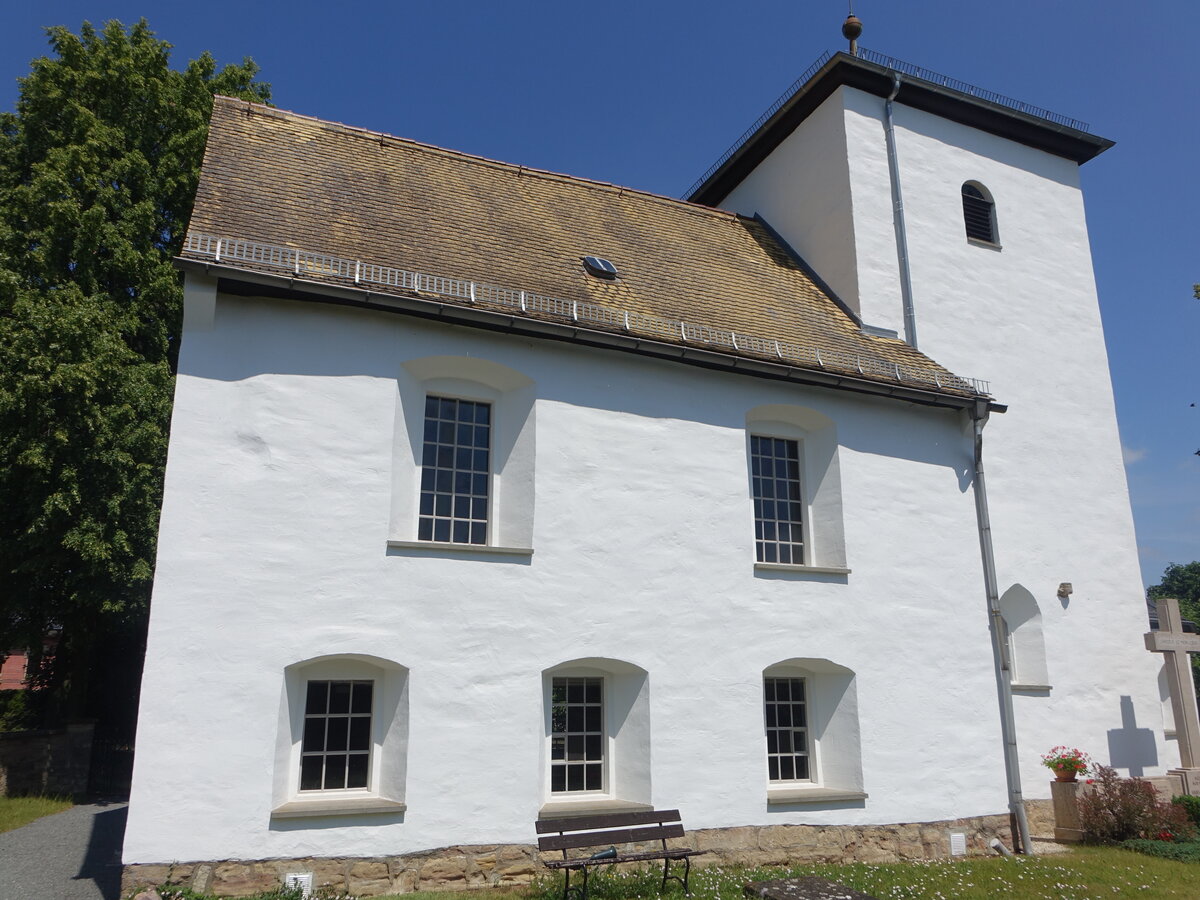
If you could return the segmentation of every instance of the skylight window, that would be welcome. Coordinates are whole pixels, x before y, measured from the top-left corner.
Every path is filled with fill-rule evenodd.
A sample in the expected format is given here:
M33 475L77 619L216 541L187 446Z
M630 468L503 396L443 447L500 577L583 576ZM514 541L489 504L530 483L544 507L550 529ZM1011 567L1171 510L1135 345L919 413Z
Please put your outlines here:
M612 280L616 278L618 273L616 268L609 260L594 256L585 256L583 259L584 266L588 273L596 277Z

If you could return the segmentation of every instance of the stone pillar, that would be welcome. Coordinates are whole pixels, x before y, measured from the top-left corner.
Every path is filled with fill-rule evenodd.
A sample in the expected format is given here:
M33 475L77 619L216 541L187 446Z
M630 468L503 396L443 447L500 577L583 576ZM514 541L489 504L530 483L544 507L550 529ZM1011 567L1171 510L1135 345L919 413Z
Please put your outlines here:
M1051 789L1055 820L1054 836L1056 841L1065 842L1079 842L1083 840L1084 833L1080 821L1078 806L1078 798L1084 785L1078 782L1066 782L1052 781Z

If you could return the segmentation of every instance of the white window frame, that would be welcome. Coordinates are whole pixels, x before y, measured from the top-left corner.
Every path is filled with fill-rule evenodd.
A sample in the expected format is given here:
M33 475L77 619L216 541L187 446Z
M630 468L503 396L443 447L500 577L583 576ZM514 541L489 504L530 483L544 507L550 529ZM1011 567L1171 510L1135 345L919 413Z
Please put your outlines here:
M417 484L418 541L439 544L456 544L488 547L495 545L492 536L495 526L494 507L495 485L493 479L493 455L496 408L492 399L482 400L472 396L430 391L425 396L422 425L422 447ZM468 541L455 541L452 529L449 540L439 540L436 535L437 512L430 514L433 521L431 528L433 533L428 539L420 536L421 519L426 517L421 508L424 472L424 434L429 422L428 403L430 399L464 402L487 407L489 411L487 424L489 437L487 448L488 460L486 475L486 488L484 528L485 540L481 543L474 542L468 534ZM453 445L456 451L460 449L456 439ZM457 499L456 492L452 492L451 499ZM437 493L435 487L434 498L436 503ZM452 515L452 527L456 517Z
M759 559L757 553L758 537L759 517L755 511L755 558L757 563L808 566L812 558L811 507L809 503L805 467L805 440L801 437L781 433L777 422L774 428L751 428L748 437L748 455L751 467L750 473L752 486L751 495L752 502L758 498L754 496L753 483L755 476L753 472L753 442L755 438L762 440L780 440L796 446L799 471L797 477L802 511L800 524L802 559L798 562L793 559L788 561ZM781 520L776 515L772 521L777 524ZM778 545L780 541L776 539L771 542ZM789 522L793 529L797 523ZM775 503L780 499L776 496Z
M815 711L810 684L810 677L798 671L769 671L763 673L763 717L764 733L766 734L767 778L769 785L775 787L792 787L798 785L820 784L817 745L812 733ZM774 728L777 733L783 730L782 726L771 726L767 712L767 703L778 703L778 700L768 700L766 696L766 684L768 680L799 682L803 685L804 697L803 701L805 714L804 737L805 748L803 754L789 753L793 758L798 755L805 756L808 773L806 777L781 778L771 779L770 774L770 732ZM793 743L795 739L794 722L789 728ZM778 758L784 754L775 753Z
M774 663L761 671L759 700L761 728L758 739L761 750L761 771L769 805L790 805L812 803L866 801L867 795L863 789L861 737L855 672L825 658L796 658ZM805 683L805 693L809 778L771 781L767 753L767 743L763 736L766 728L766 678L802 678Z
M635 664L611 658L589 657L563 662L542 670L542 730L541 776L543 804L539 813L546 818L590 812L651 809L651 731L648 671ZM601 678L602 684L604 763L602 791L556 792L552 790L553 679L563 677Z
M815 409L787 404L767 404L750 409L746 414L745 435L745 465L749 522L747 530L748 548L755 569L789 571L800 574L850 575L847 565L837 433L832 419ZM803 508L804 562L800 564L757 561L756 518L754 507L752 436L796 441L800 458L800 486Z
M551 741L549 761L549 771L550 779L547 795L555 799L560 799L584 796L609 796L609 772L612 749L610 745L608 724L606 720L609 705L607 701L608 681L601 672L594 674L555 674L550 677ZM555 702L554 697L554 683L560 680L568 681L575 680L599 681L600 703L601 783L599 788L587 789L573 791L569 789L557 791L553 787L555 769L564 767L569 770L570 764L569 755L565 757L562 766L554 757L554 743L559 732L555 731L553 723ZM564 735L565 744L569 744L571 733L568 725ZM564 746L564 752L569 753L568 748ZM568 701L568 720L570 714ZM586 745L586 734L584 740Z
M408 670L395 662L363 654L342 654L312 658L286 666L283 675L283 698L277 731L272 803L272 818L280 818L320 815L376 814L404 814L408 735ZM372 681L371 737L367 786L362 788L318 789L301 790L301 765L308 685L310 681Z
M305 698L304 727L302 733L297 791L301 794L317 796L336 791L369 791L371 782L371 757L375 755L373 726L375 718L376 683L374 679L344 679L308 678L305 682ZM347 757L343 777L344 782L349 780L349 757L365 755L349 745L355 719L367 721L366 774L366 784L361 786L325 787L329 757L343 755ZM346 684L350 686L347 707L344 717L347 721L347 748L344 754L340 749L329 750L328 736L331 720L343 718L343 713L330 711L327 704L325 712L312 713L307 710L307 699L314 684L326 685L326 703L329 704L334 684ZM318 757L322 760L321 773L322 787L305 788L303 772L305 760ZM304 750L304 744L310 723L319 720L323 723L324 736L321 750ZM371 696L369 707L365 713L354 709L354 695L361 690L363 685L370 685Z
M388 544L390 550L419 555L472 554L528 556L532 554L535 448L535 383L522 373L482 357L430 356L404 361L397 374L397 402L393 450L393 484ZM490 426L487 544L476 544L419 540L422 464L427 396L431 396L491 404Z

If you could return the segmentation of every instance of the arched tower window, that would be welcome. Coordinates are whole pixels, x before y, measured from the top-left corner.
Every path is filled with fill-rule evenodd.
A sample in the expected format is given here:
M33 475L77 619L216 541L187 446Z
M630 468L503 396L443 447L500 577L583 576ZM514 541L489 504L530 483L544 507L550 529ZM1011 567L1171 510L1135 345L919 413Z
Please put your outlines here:
M962 187L962 198L965 230L968 238L994 244L998 243L995 215L995 207L992 198L983 186L975 182L965 182Z
M1033 594L1020 584L1013 584L999 599L1000 612L1006 628L1011 667L1010 675L1013 690L1024 692L1044 692L1050 689L1041 617L1037 601Z

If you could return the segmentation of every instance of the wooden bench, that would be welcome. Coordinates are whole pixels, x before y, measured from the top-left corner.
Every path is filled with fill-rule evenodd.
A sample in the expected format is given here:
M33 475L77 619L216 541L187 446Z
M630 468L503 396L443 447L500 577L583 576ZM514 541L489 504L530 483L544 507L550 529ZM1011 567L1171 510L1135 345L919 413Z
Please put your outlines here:
M685 848L668 848L667 839L683 837L685 833L678 810L619 813L543 820L536 821L536 830L539 835L538 846L540 852L562 851L562 859L542 860L548 868L565 870L563 899L567 900L572 890L578 893L578 900L587 899L589 870L592 866L663 859L663 876L660 890L665 889L668 879L679 882L687 893L690 870L690 857L703 852ZM660 840L661 849L624 851L617 849L618 845L637 844ZM607 847L604 851L588 856L569 856L567 850ZM683 878L669 873L672 860L683 860L685 865ZM570 872L578 869L584 874L582 887L570 887Z

